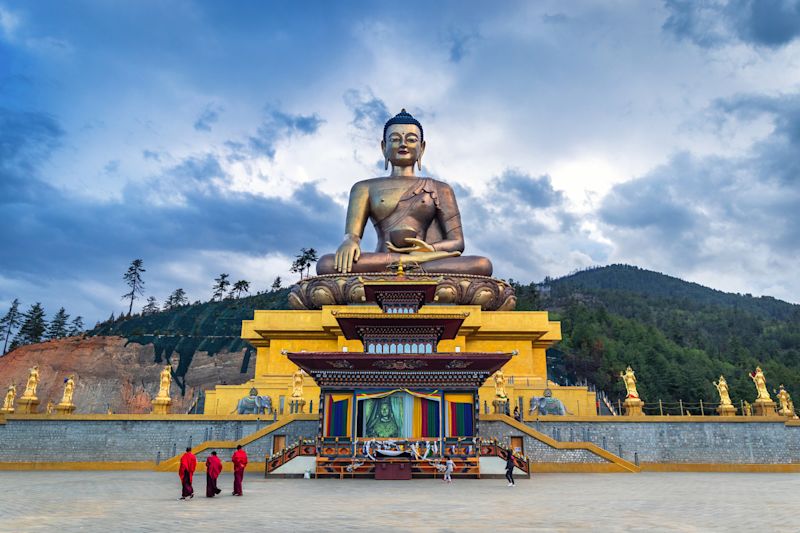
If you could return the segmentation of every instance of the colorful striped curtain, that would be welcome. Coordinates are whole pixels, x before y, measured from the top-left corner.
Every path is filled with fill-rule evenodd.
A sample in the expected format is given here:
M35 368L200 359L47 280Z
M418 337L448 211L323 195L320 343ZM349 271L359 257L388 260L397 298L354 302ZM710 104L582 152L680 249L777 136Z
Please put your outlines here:
M325 436L330 437L349 437L351 434L352 411L351 406L352 394L328 394L326 400L324 423Z
M447 394L445 397L446 402L447 424L446 423L448 436L462 437L463 436L473 436L474 432L474 400L472 394Z
M418 397L414 397L414 401L413 428L412 437L438 437L440 424L440 402L438 400L432 400Z

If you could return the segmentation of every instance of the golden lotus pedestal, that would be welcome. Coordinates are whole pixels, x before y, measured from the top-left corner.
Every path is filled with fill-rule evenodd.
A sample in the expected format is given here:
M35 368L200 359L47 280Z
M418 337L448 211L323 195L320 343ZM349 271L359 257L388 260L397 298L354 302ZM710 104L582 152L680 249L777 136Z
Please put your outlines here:
M18 414L34 414L38 412L38 407L40 403L39 399L35 397L23 397L18 400L18 408L17 410Z
M404 280L435 284L435 302L439 304L466 305L479 305L483 311L513 311L517 303L514 289L505 281L485 276L429 273L425 272L408 272L403 275ZM350 275L330 274L307 278L300 281L293 287L289 296L289 305L294 310L319 309L327 305L339 305L364 304L365 300L364 282L398 281L397 273L385 272Z
M75 411L76 407L74 404L66 404L60 403L55 406L55 412L60 415L67 415L71 414Z
M719 405L716 410L719 416L736 416L737 408L732 405Z
M644 416L643 408L645 404L642 400L635 398L627 398L623 403L624 408L625 416Z
M169 414L169 408L171 404L171 398L155 398L152 402L152 409L151 414L160 415L164 415Z
M756 400L753 404L752 408L754 416L777 416L776 402L769 400Z
M507 414L508 398L497 398L492 402L495 414Z

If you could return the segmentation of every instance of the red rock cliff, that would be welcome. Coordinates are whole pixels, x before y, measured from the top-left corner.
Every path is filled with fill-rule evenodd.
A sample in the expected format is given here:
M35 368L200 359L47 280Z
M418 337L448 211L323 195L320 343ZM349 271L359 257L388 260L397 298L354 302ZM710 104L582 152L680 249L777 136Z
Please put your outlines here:
M40 382L37 391L42 413L49 399L57 404L62 397L64 380L72 373L77 377L74 398L77 413L106 413L109 406L114 413L145 413L150 411L150 402L158 390L159 374L164 365L155 363L153 345L127 344L126 338L97 336L84 338L73 337L21 347L0 358L0 389L3 397L9 382L17 383L17 398L21 396L27 381L29 367L39 364ZM251 359L247 373L240 373L245 351L236 352L220 352L211 357L205 352L196 352L186 374L186 388L184 396L174 381L171 389L172 413L187 413L201 391L222 383L233 384L241 383L253 377L254 359ZM178 356L173 355L173 367Z

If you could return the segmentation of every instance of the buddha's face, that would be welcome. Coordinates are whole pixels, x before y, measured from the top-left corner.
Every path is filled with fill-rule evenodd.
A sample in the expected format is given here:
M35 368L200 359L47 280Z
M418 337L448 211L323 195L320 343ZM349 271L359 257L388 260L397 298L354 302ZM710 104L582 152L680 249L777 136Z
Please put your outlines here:
M384 403L382 403L380 408L380 412L381 418L385 419L388 418L389 412L389 408L388 404Z
M410 124L393 124L387 129L385 137L381 144L381 147L385 157L391 162L393 166L404 167L414 165L424 152L425 148L425 142L421 140L421 134L420 130L416 125Z

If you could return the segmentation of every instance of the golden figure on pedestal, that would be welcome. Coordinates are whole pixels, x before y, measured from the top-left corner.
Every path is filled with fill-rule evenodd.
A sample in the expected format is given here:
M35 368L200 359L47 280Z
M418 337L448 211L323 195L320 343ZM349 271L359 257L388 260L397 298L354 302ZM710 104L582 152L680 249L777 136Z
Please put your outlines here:
M746 416L752 416L752 407L750 403L744 400L743 405L743 415Z
M163 415L168 414L172 401L170 397L170 390L172 369L170 365L166 364L160 373L160 380L158 393L151 403L153 407L152 414L156 414Z
M784 385L781 384L777 393L777 396L780 403L780 407L779 414L783 416L794 417L795 413L792 400L790 394L785 389Z
M64 391L60 404L67 405L73 405L73 396L75 387L74 376L70 375L65 381Z
M12 383L8 387L7 392L5 396L3 405L2 412L7 413L14 413L14 404L16 397L16 385Z
M48 400L45 410L46 414L52 414L54 410L55 405L52 400Z
M737 408L732 405L729 393L729 388L724 376L720 375L719 382L712 382L717 389L720 397L720 403L716 410L720 416L735 416Z
M754 383L756 387L757 391L757 397L756 401L767 401L771 402L772 400L766 386L766 380L763 372L759 365L757 366L755 372L751 373L750 376Z
M732 403L729 394L729 389L726 381L724 376L720 375L719 382L712 382L717 389L720 397L720 406L728 406L732 405Z
M165 399L170 399L171 372L172 370L170 365L166 365L162 370L160 374L160 383L159 390L157 394L156 398Z
M38 386L39 382L39 369L38 365L34 365L29 371L29 376L27 382L26 387L23 393L22 398L28 399L29 398L36 398L36 390Z
M637 381L634 372L630 366L628 366L625 372L620 372L620 377L623 381L626 388L626 398L630 398L639 399L639 396L636 385Z

